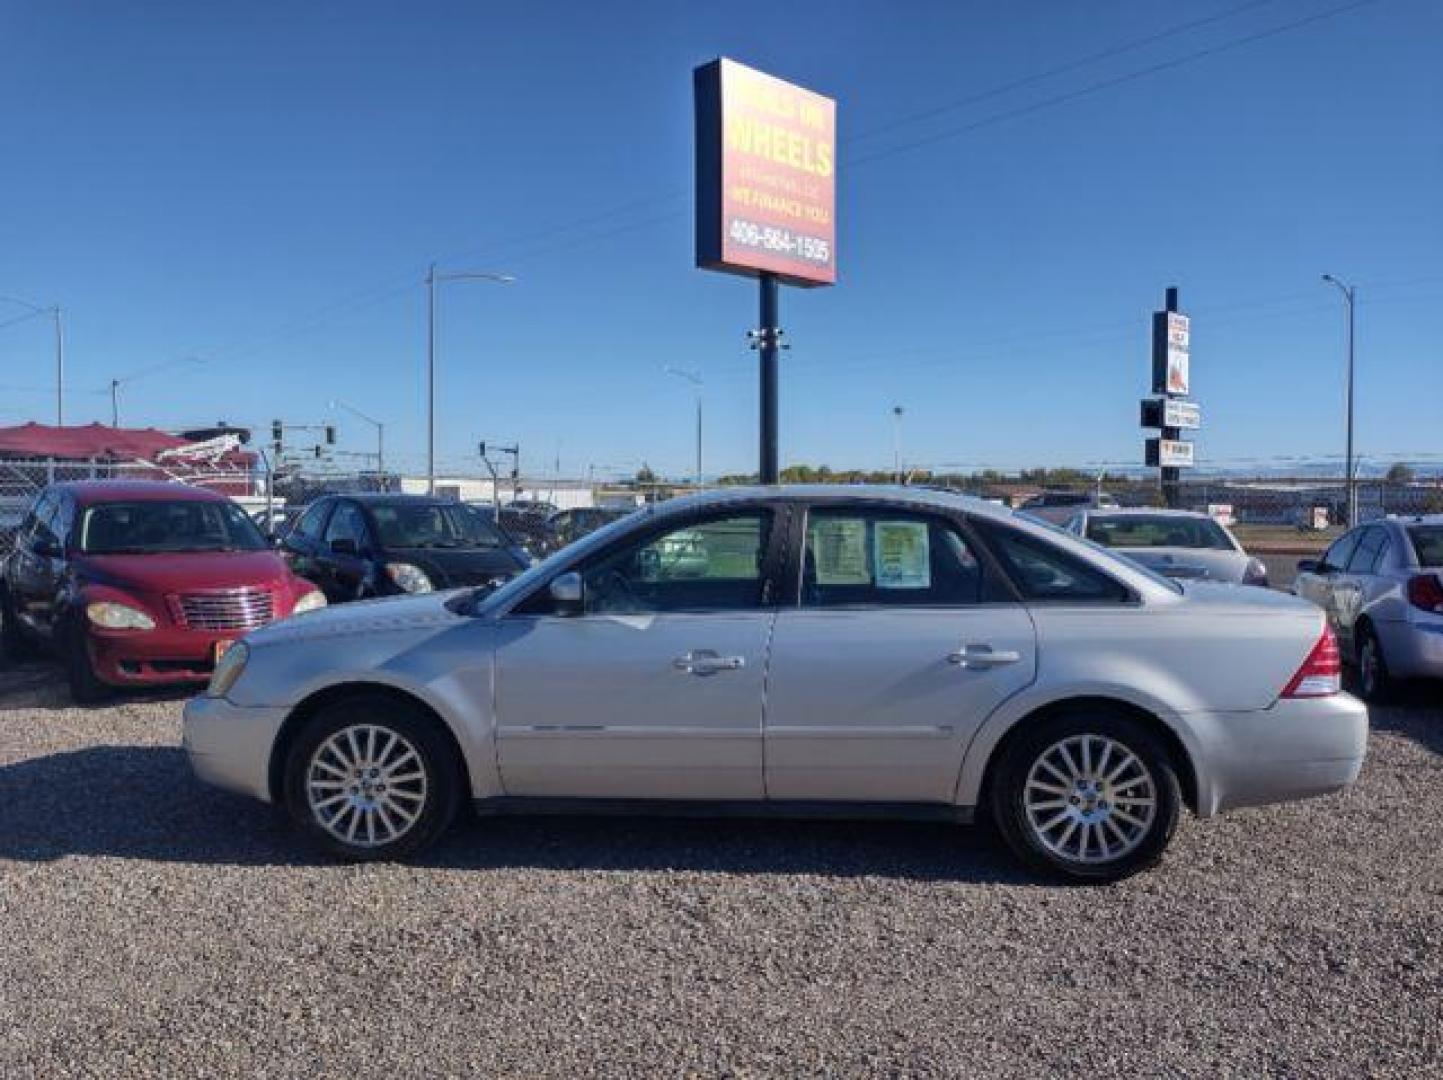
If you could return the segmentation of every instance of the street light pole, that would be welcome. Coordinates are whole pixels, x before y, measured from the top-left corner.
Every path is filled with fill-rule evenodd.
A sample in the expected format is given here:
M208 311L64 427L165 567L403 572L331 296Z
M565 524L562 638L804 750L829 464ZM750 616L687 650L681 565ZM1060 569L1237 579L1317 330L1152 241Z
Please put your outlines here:
M512 275L481 271L438 272L436 262L431 262L428 267L425 282L428 291L427 376L427 458L428 494L435 494L435 416L436 292L435 287L438 282L454 280L487 280L502 284L513 284L516 280Z
M51 314L55 339L56 387L56 426L64 426L64 346L61 307L57 304L47 308L16 297L5 296L0 299L27 309L31 314L20 318L27 319L33 315Z
M703 472L703 381L699 372L667 366L664 371L690 382L695 389L695 464L694 483L697 488L701 488Z
M894 406L892 410L894 421L894 483L900 485L902 481L901 448L901 426L904 410L902 406Z
M1331 274L1324 274L1321 280L1336 287L1342 295L1345 302L1346 322L1346 433L1345 468L1345 498L1347 525L1351 528L1357 524L1357 499L1354 454L1355 340L1355 310L1356 288L1345 284Z
M384 423L370 416L347 402L338 399L330 402L331 410L342 409L371 424L376 428L377 436L377 471L384 483L385 470L384 461Z

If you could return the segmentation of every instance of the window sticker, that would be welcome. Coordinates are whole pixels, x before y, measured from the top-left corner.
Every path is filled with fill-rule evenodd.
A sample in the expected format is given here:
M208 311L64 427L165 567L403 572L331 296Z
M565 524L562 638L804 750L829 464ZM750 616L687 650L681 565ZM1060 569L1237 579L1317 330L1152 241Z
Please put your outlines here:
M931 586L930 571L929 532L926 522L880 521L875 524L873 557L876 588L882 589L925 589Z
M867 553L867 522L863 519L816 518L810 524L812 554L814 559L816 584L824 586L871 585Z

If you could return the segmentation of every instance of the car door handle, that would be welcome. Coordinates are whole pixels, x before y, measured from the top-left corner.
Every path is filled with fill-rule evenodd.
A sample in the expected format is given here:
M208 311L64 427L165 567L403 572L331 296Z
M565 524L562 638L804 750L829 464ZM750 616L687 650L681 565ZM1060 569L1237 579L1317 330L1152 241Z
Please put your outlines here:
M996 650L986 643L966 644L948 655L948 662L972 670L983 670L999 666L1020 662L1022 658L1021 652L1013 650Z
M728 671L739 670L745 666L745 657L737 656L724 657L711 650L693 650L673 660L673 669L699 676L706 676Z

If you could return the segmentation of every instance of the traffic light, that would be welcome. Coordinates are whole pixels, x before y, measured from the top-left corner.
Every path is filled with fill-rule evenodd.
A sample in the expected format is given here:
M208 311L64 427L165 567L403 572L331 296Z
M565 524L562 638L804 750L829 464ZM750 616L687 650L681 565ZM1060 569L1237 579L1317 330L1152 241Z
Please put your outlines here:
M282 421L277 419L272 421L271 430L272 428L272 442L278 445L283 442L283 426Z
M323 447L317 444L314 448L314 456L318 459L322 457L323 453Z
M324 428L325 442L328 445L334 445L336 441L336 430L335 426L331 424L327 424Z

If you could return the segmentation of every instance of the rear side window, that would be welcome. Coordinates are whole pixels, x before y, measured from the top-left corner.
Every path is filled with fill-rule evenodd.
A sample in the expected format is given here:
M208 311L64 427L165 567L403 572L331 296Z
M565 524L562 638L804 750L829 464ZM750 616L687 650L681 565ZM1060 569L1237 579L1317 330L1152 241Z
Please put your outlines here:
M1406 530L1413 547L1419 565L1425 567L1443 567L1443 526L1435 525L1413 526Z
M331 504L327 502L318 502L307 509L300 518L292 531L296 535L311 539L319 539L324 520Z
M818 509L808 514L803 560L801 601L803 607L869 606L928 607L973 605L995 597L983 565L957 528L938 519L880 508L872 509Z
M1349 560L1347 569L1353 573L1371 573L1376 565L1386 545L1386 534L1382 528L1372 527L1364 531Z
M1125 586L1061 549L1035 537L989 523L982 526L997 555L1025 599L1039 601L1097 603L1121 603L1131 599L1131 594Z
M1361 537L1361 531L1354 531L1345 535L1338 540L1325 552L1320 569L1335 571L1342 571L1348 564L1352 554Z

